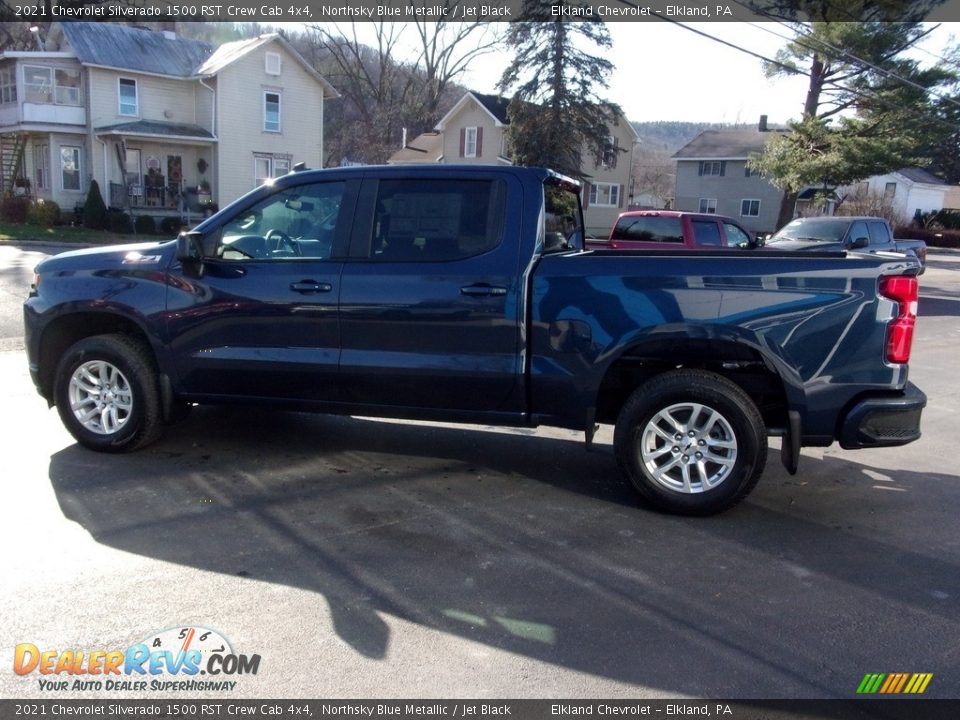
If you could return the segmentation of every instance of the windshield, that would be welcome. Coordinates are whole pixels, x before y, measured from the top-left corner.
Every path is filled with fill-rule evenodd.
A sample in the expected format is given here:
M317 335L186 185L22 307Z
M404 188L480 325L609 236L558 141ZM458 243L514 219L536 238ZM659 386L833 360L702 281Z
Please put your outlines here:
M850 222L843 219L799 218L786 225L771 238L772 243L779 240L807 240L829 242L839 242L843 239Z

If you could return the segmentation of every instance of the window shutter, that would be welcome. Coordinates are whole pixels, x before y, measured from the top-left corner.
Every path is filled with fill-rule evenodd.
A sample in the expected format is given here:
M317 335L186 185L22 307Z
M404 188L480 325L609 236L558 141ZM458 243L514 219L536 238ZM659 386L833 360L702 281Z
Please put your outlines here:
M700 160L698 167L698 174L699 176L703 176L704 168L704 162Z
M466 131L465 127L460 129L459 144L459 157L465 157L465 139Z
M482 153L482 146L483 128L479 126L476 131L476 157L481 157Z
M726 162L727 161L721 161L720 166L720 176L725 176Z
M624 204L624 196L623 198L624 190L624 185L621 183L618 187L618 203L617 208L623 208Z
M583 185L583 209L589 208L590 204L590 183L585 181Z

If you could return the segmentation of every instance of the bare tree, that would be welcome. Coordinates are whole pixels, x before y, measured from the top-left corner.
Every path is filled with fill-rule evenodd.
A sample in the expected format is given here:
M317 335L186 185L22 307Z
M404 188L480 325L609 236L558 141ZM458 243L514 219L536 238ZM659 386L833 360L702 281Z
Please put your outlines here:
M493 49L499 41L494 25L482 21L468 22L418 20L407 23L355 23L310 26L309 32L314 44L325 52L327 58L320 63L324 73L341 94L344 107L332 109L329 148L334 161L346 158L362 162L383 162L400 146L403 127L413 134L431 129L440 118L442 107L450 101L450 94L472 61ZM458 3L448 0L447 7L452 8ZM361 36L360 27L367 31Z
M669 151L662 148L648 149L641 146L639 151L635 153L633 162L632 175L634 179L633 192L634 202L642 195L648 194L662 201L666 201L673 196L675 184L675 163L672 159Z

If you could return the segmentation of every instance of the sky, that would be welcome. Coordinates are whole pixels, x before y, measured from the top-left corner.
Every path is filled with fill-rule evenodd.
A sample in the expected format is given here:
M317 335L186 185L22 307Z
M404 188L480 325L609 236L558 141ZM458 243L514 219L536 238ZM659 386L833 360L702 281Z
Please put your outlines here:
M734 123L754 123L765 114L772 125L781 125L800 116L806 92L807 77L801 76L769 80L764 76L759 59L668 22L607 22L614 48L605 55L615 66L608 89L600 95L620 105L630 121L661 121L665 120ZM689 24L695 29L770 58L786 43L787 28L777 23L714 22ZM474 61L460 82L474 91L492 93L510 57L507 51L499 51ZM943 23L922 46L927 51L916 56L922 63L936 61L929 53L941 54L953 34L960 40L960 23Z

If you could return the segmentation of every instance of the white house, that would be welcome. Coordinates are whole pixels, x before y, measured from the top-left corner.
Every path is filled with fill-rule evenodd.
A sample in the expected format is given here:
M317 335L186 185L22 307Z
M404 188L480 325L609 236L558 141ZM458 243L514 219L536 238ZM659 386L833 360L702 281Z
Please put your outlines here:
M91 180L97 180L107 204L159 217L177 214L206 200L223 205L271 178L287 173L299 160L318 168L323 162L323 102L338 94L281 36L273 34L219 46L180 37L170 31L154 31L111 23L66 22L53 24L44 50L0 52L0 177L5 185L16 185L34 197L55 200L66 213L85 199Z

